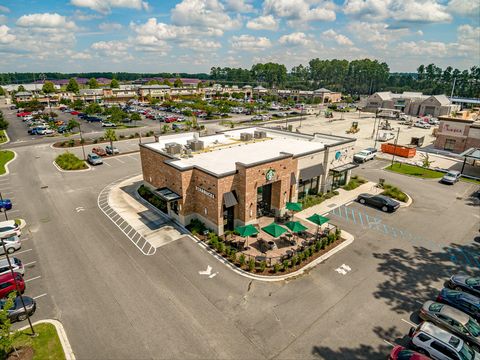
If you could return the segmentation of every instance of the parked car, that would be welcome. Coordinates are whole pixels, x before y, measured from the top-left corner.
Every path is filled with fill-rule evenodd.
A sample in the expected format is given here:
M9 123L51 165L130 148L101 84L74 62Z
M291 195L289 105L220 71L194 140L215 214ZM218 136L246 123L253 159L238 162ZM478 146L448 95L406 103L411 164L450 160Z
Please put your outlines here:
M171 116L166 118L165 117L165 122L168 123L172 123L176 121L177 121L177 117Z
M12 208L12 203L10 199L2 199L4 200L0 200L0 211L5 210L11 210Z
M443 288L437 297L437 302L445 303L458 309L473 317L475 320L480 321L480 298L470 294L461 291L453 290L447 288Z
M21 274L15 272L13 277L10 271L8 273L1 275L0 276L0 298L3 298L7 296L11 293L16 291L15 280L16 280L19 289L22 295L25 289L25 283L23 278Z
M9 221L4 221L0 222L0 238L8 237L13 235L20 236L21 234L21 230L18 225L14 220L7 220Z
M116 127L116 124L115 124L111 122L105 121L101 123L101 126L104 127Z
M430 118L428 121L430 125L437 125L439 124L439 120L436 118Z
M14 299L12 307L8 311L8 317L11 322L23 321L27 319L27 312L29 316L34 314L36 310L36 302L33 298L26 296L22 295L22 299L18 296ZM7 300L3 298L0 302L0 309L3 309ZM25 303L26 313L23 306ZM23 304L21 303L23 299Z
M114 145L113 148L111 145L107 145L105 148L106 153L109 155L111 155L118 154L119 152L118 147L117 149Z
M8 272L12 272L11 271L12 268L14 272L20 273L23 277L24 273L24 266L20 259L16 258L17 257L14 257L10 258L11 267L9 266L8 261L6 258L0 260L0 275L2 275Z
M419 315L423 320L430 321L461 338L477 351L480 351L480 326L476 320L463 312L448 305L432 301L426 301L421 308Z
M44 132L43 130L43 135L50 135L55 133L56 132L52 129L48 128L47 129L46 128Z
M450 184L452 185L458 181L460 180L461 174L459 171L454 170L450 170L442 177L441 182L446 184Z
M92 149L92 153L96 154L97 155L102 157L107 155L106 151L102 148L100 147L96 147Z
M263 120L263 119L262 115L255 115L250 119L253 121L258 121Z
M358 196L357 201L362 204L366 204L380 209L385 212L392 212L396 210L400 207L400 203L394 200L389 197L382 195L375 195L363 193Z
M98 165L103 164L103 162L102 158L98 155L94 153L89 153L87 156L87 162L92 165Z
M70 114L73 115L77 115L77 116L81 114L80 112L76 111L71 111Z
M412 327L409 333L410 341L412 348L419 352L436 360L480 360L480 355L472 349L461 339L457 337L429 322L423 322L417 327Z
M389 355L389 360L430 360L430 358L426 356L415 351L411 350L399 345L396 345L391 351Z
M61 126L59 126L57 130L58 133L61 134L68 132L67 126L63 125Z
M84 120L87 120L89 122L101 122L102 120L101 118L94 116L88 116L84 118L86 119Z
M363 150L355 154L354 153L353 160L356 162L361 163L365 162L369 160L373 160L376 157L377 149L373 148L367 148Z
M14 235L1 239L0 240L0 255L4 255L5 254L3 246L4 243L7 253L11 254L17 250L21 249L21 242L19 237L15 235Z
M431 125L429 123L422 121L418 121L414 123L413 126L416 127L420 128L429 129L431 128Z
M28 133L32 135L39 135L43 134L43 133L46 129L46 127L44 126L34 126L29 129L28 128Z
M467 292L480 298L480 277L473 277L465 275L454 275L448 280L447 287L455 290Z
M183 124L179 123L175 123L172 125L172 129L174 130L178 129L179 130L183 130L187 127Z

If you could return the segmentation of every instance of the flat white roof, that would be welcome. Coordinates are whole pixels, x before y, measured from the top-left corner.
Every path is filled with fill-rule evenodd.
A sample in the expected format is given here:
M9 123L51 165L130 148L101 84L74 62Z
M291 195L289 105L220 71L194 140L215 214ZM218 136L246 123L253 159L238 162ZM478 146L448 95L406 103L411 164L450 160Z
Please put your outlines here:
M187 146L187 141L196 137L204 143L204 150L197 152L193 152L191 157L186 156L173 159L168 162L181 169L195 166L216 174L231 172L236 170L235 162L239 162L248 165L277 158L286 154L297 156L309 153L322 151L326 144L332 143L332 138L328 136L324 139L320 136L303 135L270 129L253 127L243 129L233 130L209 136L200 137L193 132L160 137L158 142L144 144L149 148L160 151L165 152L165 145L169 143L176 143ZM266 131L267 138L248 141L240 141L240 133L249 133L253 135L255 131Z

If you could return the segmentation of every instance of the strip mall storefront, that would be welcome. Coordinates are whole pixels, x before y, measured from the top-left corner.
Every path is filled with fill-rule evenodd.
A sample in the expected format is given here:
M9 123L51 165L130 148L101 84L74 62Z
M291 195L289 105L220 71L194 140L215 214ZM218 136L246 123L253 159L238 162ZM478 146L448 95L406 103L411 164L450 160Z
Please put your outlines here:
M157 195L165 201L168 214L184 225L189 224L192 219L199 219L209 228L220 234L237 226L256 222L260 216L273 216L285 213L286 202L295 201L307 194L322 192L345 183L349 180L352 163L354 139L324 135L303 135L262 128L247 128L200 138L192 133L172 136L165 140L160 138L158 142L141 145L140 149L144 183L155 191ZM190 152L185 155L172 155L167 152L165 146L172 144L187 144L194 139L200 140L205 145L203 150ZM252 139L245 141L236 140L243 133L252 133ZM253 138L260 130L266 135L261 138ZM281 149L275 150L279 145L286 150Z

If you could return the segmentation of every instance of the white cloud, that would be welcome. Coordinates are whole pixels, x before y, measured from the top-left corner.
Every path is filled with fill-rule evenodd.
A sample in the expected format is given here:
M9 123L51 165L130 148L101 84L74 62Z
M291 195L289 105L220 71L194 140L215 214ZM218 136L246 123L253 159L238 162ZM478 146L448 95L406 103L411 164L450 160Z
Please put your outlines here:
M2 24L6 24L8 20L7 16L6 16L2 14L0 14L0 25Z
M447 7L434 0L346 0L343 9L345 14L367 20L382 20L391 19L398 22L412 22L425 23L450 22L452 17L447 10Z
M275 31L278 29L279 23L277 19L272 15L266 15L264 16L260 16L256 18L252 19L247 22L246 27L253 30L268 30Z
M226 9L229 11L245 13L254 12L254 8L253 5L244 0L226 0L224 1Z
M71 59L80 60L87 60L92 59L92 55L90 53L84 52L74 52L69 56Z
M103 15L94 13L86 13L80 10L75 10L73 16L74 18L79 20L82 21L87 21L95 19L100 19L104 16Z
M123 27L121 24L112 22L105 22L98 25L99 29L105 32L112 32L121 30Z
M91 49L94 50L102 56L107 58L111 61L119 63L125 61L129 61L134 59L133 56L128 53L129 48L130 44L120 41L113 40L111 41L102 41L96 42L91 45Z
M112 8L127 8L139 10L148 10L149 6L148 2L140 0L71 0L71 4L75 6L80 7L88 8L95 11L106 14L111 12Z
M9 44L15 41L16 37L13 35L9 33L10 28L8 26L4 25L0 25L0 44Z
M271 14L288 19L289 26L305 25L306 22L313 21L333 21L336 19L335 6L332 2L319 0L265 0L264 2L263 9L265 14Z
M0 12L9 13L10 11L10 9L8 7L0 5Z
M222 3L217 0L183 0L171 10L171 18L174 25L199 27L200 28L209 28L225 30L231 30L241 26L241 21L238 17L234 19L228 15Z
M221 48L221 44L219 42L210 40L197 39L193 38L180 43L179 47L191 49L197 51L211 51L212 49L216 49Z
M272 46L270 39L263 37L256 37L249 35L242 35L238 36L232 36L231 41L232 48L237 50L252 51L257 51L262 50L268 48Z
M477 65L480 61L480 53L479 49L480 39L480 27L474 27L470 25L466 24L458 27L457 30L457 42L458 40L457 50L461 55L466 56L470 56L474 59Z
M296 32L280 37L279 42L280 43L285 45L294 46L306 46L313 42L312 41L305 33L301 32Z
M352 46L353 42L346 36L341 34L339 34L332 29L328 29L330 30L325 31L322 33L324 37L330 39L334 40L337 44L344 46Z
M385 49L391 46L391 42L398 40L410 34L409 30L404 28L396 29L389 28L386 23L366 22L352 22L346 27L353 35L356 38L362 42L373 43L375 48L380 49Z
M429 56L438 58L448 55L448 44L441 42L430 42L422 40L421 41L417 41L403 42L398 44L397 48L401 50L403 54L407 54L410 56Z
M36 14L22 15L17 21L16 24L21 27L48 28L59 28L72 30L76 29L76 24L72 21L67 21L65 16L62 16L56 13L38 13Z
M450 0L448 4L448 10L459 15L475 17L478 19L480 12L480 2L477 0Z

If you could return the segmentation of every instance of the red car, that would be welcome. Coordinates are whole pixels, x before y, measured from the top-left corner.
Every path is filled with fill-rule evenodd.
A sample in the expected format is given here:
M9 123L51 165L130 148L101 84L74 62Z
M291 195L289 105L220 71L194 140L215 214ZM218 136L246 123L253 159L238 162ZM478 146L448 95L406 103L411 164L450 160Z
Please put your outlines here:
M396 345L392 350L390 354L388 359L391 360L430 360L430 358L424 355L399 345Z
M96 147L92 149L92 153L96 153L95 154L102 157L107 155L106 151L102 148L100 147Z
M1 275L0 276L0 298L4 298L5 297L9 294L13 292L16 292L16 288L13 276L12 276L11 272ZM21 274L20 274L16 272L14 274L21 293L23 294L23 293L25 289L25 283Z
M78 115L81 113L77 111L71 111L70 114L73 115Z
M176 122L178 118L176 117L167 117L165 120L166 123L171 123Z
M150 114L150 113L146 115L146 118L153 120L155 120L155 115L154 114Z
M23 117L31 115L31 112L19 112L18 114L17 112L17 117Z

